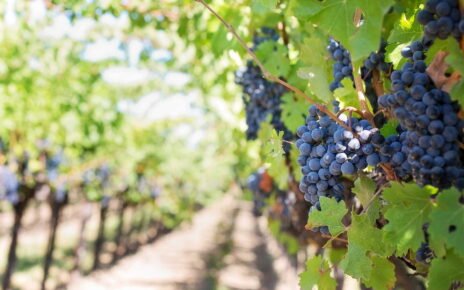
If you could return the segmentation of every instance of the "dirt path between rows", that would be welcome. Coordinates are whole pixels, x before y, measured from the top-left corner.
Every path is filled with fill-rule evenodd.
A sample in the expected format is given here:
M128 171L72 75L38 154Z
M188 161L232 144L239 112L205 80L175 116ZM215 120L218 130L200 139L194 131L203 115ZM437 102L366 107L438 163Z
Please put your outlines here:
M227 290L255 290L298 290L296 272L283 252L273 243L261 221L252 215L251 207L249 203L238 201L233 196L227 196L202 210L196 215L190 224L186 224L152 244L144 246L134 255L123 259L116 265L110 269L98 271L87 277L78 278L68 289L74 290L83 289L101 290L105 289L120 290Z

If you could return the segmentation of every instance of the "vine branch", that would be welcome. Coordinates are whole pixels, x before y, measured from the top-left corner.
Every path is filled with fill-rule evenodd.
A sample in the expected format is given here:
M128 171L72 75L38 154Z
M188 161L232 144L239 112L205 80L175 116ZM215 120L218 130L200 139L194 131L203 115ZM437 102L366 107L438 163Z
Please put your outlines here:
M363 112L363 117L367 119L372 125L375 125L373 116L368 107L367 103L367 99L364 93L362 79L357 67L353 65L353 75L355 87L355 89L357 92L358 98L361 108L362 114ZM362 10L358 8L356 8L353 20L355 27L359 27L361 25L362 17Z
M302 91L296 87L288 83L276 76L271 73L265 68L263 64L258 58L251 48L249 48L245 41L238 34L231 24L230 24L222 17L209 5L203 0L194 0L201 4L215 16L227 29L237 40L239 43L247 52L260 69L264 77L269 80L280 84L297 95L305 99L310 103L315 105L317 109L324 113L347 130L351 131L351 128L349 127L343 122L332 112L324 105L316 103L316 101L309 97Z

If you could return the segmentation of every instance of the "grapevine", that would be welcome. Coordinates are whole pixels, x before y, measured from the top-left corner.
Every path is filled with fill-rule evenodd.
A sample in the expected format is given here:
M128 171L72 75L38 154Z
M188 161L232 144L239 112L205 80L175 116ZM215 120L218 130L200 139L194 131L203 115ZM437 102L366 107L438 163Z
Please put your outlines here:
M183 237L173 232L195 233L195 238L168 248L172 254L184 253L185 246L194 245L203 263L187 266L199 276L183 282L176 267L176 285L198 286L195 279L225 290L237 262L248 269L232 280L237 283L253 281L255 287L231 287L247 289L411 289L452 290L464 288L464 0L378 1L341 0L235 1L128 1L38 1L14 0L0 5L2 13L0 47L0 114L0 244L6 244L0 276L3 290L38 287L42 290L85 285L79 281L108 276L127 264L118 262L133 253L132 261L144 260L144 268L154 271L116 271L115 283L133 274L150 287L166 269L150 267L163 259L148 259L147 251L137 251L148 243L169 242L161 236Z

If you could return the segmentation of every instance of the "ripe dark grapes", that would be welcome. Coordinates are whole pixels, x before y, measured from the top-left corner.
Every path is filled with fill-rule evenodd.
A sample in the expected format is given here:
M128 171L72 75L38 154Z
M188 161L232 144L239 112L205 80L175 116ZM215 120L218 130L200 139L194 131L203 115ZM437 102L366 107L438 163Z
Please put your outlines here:
M424 71L425 65L424 61L427 44L418 40L402 51L402 55L409 60L402 69L394 72L391 76L393 87L393 93L379 98L379 105L387 109L398 119L400 126L400 135L392 137L381 145L382 162L391 164L399 178L407 181L412 176L419 185L432 185L439 188L447 188L454 185L459 188L463 188L464 182L464 173L461 150L458 143L463 136L464 121L459 119L458 114L460 108L458 104L452 101L448 93L436 88L433 82ZM394 142L395 147L391 148Z
M425 5L424 9L419 11L417 15L417 19L424 27L424 34L426 39L431 40L436 38L445 39L452 36L459 40L462 36L464 26L459 8L459 4L458 0L428 0Z
M266 120L268 116L271 116L271 123L276 130L284 132L283 140L293 140L293 135L285 126L281 119L282 112L280 107L282 95L287 91L285 87L277 83L271 82L265 79L259 67L254 65L252 61L248 61L245 68L237 71L235 75L235 82L243 87L243 101L245 105L247 129L246 134L248 140L253 140L257 138L261 123ZM265 41L276 41L279 35L273 30L268 28L264 28L260 30L264 36L255 36L254 41L254 49L261 43ZM289 144L285 143L283 146L287 153L289 149Z
M368 121L351 117L341 114L339 118L349 130L319 110L314 106L310 106L306 124L298 128L297 133L300 138L296 143L301 154L298 159L303 175L300 185L300 189L304 194L304 198L313 205L312 210L320 210L319 197L324 196L334 198L338 201L343 200L346 189L342 175L350 176L362 171L369 165L377 165L380 161L380 157L371 143L380 134L377 129L372 127ZM334 106L339 111L337 102ZM322 232L327 230L319 228Z
M252 192L253 196L253 212L255 216L261 216L263 209L266 205L266 199L270 196L271 192L267 192L262 189L261 184L265 174L267 174L264 168L260 168L260 169L248 177L247 184L248 189ZM270 178L267 175L266 178ZM270 189L272 190L274 186Z
M327 50L329 51L332 58L335 62L333 65L333 73L334 81L330 85L330 90L333 91L341 86L341 81L346 77L353 78L352 73L352 66L349 52L341 45L336 41L330 38Z

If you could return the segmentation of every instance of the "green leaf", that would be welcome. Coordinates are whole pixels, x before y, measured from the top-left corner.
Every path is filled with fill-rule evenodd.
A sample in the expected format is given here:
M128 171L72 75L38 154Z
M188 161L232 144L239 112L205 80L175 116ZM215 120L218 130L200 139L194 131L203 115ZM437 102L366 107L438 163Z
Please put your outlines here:
M334 198L322 197L320 199L321 211L316 210L311 212L308 216L308 227L328 226L330 233L335 236L344 231L345 228L341 221L348 211L344 202L337 202Z
M396 130L399 123L397 120L389 120L380 130L381 135L386 137L397 134L397 130Z
M448 253L445 258L437 258L433 259L429 272L429 279L428 290L436 290L449 289L453 282L464 282L464 258L458 256L453 253Z
M395 267L387 258L383 258L378 256L373 256L372 259L373 264L372 265L372 269L370 277L366 280L364 280L364 284L372 289L381 290L386 289L384 290L392 289L395 285L396 278L395 273Z
M416 21L414 16L409 17L403 13L398 24L394 26L392 30L388 39L388 43L408 43L414 40L421 38L423 33L422 26Z
M464 80L462 79L452 87L450 94L453 100L454 100L458 101L462 108L463 105L464 107Z
M306 261L306 270L299 275L300 279L299 283L301 290L312 290L314 286L318 286L318 289L325 290L336 289L336 281L330 276L331 270L327 261L323 260L322 256L316 256Z
M380 43L382 25L384 16L388 11L393 2L392 0L380 1L346 0L328 0L323 3L319 12L310 18L312 22L320 27L326 34L331 36L342 43L342 45L350 51L352 60L355 63L366 57L373 51L377 51ZM363 21L358 28L354 22L355 11L358 7L362 12L362 17Z
M341 81L342 87L338 88L334 91L334 95L337 100L341 102L341 107L346 107L350 106L355 108L359 107L359 104L356 90L355 89L352 80L348 78L345 78Z
M394 44L388 44L386 48L386 61L391 62L393 65L394 69L398 69L405 63L407 59L402 57L401 53L402 49L406 47L409 44L402 44L398 45Z
M435 245L443 247L446 243L446 248L454 249L455 253L463 257L464 257L464 204L460 203L460 198L462 198L462 194L456 189L450 189L442 192L438 195L437 206L433 208L430 214L430 221L429 232L432 245Z
M373 179L363 176L359 177L354 183L354 187L351 191L356 194L356 196L359 200L364 208L371 202L375 192L377 186Z
M320 3L316 1L298 0L292 0L290 3L290 9L292 13L292 15L300 19L301 20L307 20L308 18L309 17L314 15L318 12L319 12L322 7Z
M352 214L352 222L348 230L348 237L349 243L358 245L360 247L364 250L377 254L377 255L387 257L393 252L392 245L388 243L383 240L383 235L382 231L375 226L375 220L371 219L367 214L360 215Z
M379 50L382 30L383 19L385 15L389 10L394 1L392 0L375 1L353 0L356 4L357 8L361 8L363 19L362 24L355 34L350 37L350 46L351 58L353 62L364 59L369 56L371 52Z
M383 196L388 205L384 215L389 223L382 229L385 233L385 239L396 246L397 255L404 255L410 249L417 249L424 240L423 225L429 220L428 217L433 205L430 200L430 193L427 189L422 188L415 184L408 184L402 185L398 183L392 183L391 187L384 190Z
M353 277L353 278L366 280L370 277L372 269L372 263L367 255L367 251L358 245L354 243L349 243L347 253L344 259L340 263L340 268L347 274Z
M360 176L354 183L354 187L352 191L360 201L364 209L368 208L367 209L367 214L369 219L372 223L379 217L380 213L380 204L377 197L374 200L374 196L377 186L375 182L372 179L365 176Z
M255 53L258 58L263 64L264 66L271 74L282 77L286 77L290 70L290 63L287 55L289 50L282 44L277 42L271 41L267 41L262 43L261 43Z
M340 248L329 248L331 249L326 249L326 251L329 251L329 259L330 263L336 265L340 263L340 262L346 254L346 249Z
M272 125L266 122L262 122L260 130L258 134L259 140L262 140L263 144L262 149L263 159L269 164L269 168L268 173L272 176L274 180L280 188L287 188L288 171L285 165L284 152L282 146L282 142L283 132L278 132L274 129Z
M319 31L311 27L306 28L310 34L310 36L304 40L303 44L300 48L300 55L301 61L306 65L299 69L297 73L300 78L308 80L309 84L309 88L318 99L326 103L330 103L333 99L332 93L329 89L328 85L331 79L331 61L329 61L329 57L326 49L327 45L327 40L323 37Z
M230 45L230 41L227 41L227 36L228 32L226 28L224 26L220 26L217 31L213 36L211 40L211 46L213 54L217 57L223 54L227 49Z
M426 61L427 64L430 64L433 60L435 56L438 51L445 51L449 53L445 59L445 63L446 63L455 70L459 72L461 75L464 74L464 55L459 46L459 43L453 38L449 38L445 40L436 39L427 52Z
M276 8L277 4L277 0L253 0L251 5L252 11L259 14L263 14L271 12L272 10Z
M282 119L287 128L291 131L296 132L297 128L302 125L305 121L305 116L307 113L307 104L300 99L295 100L295 99L292 93L287 93L282 96L282 102L281 106L282 110Z

